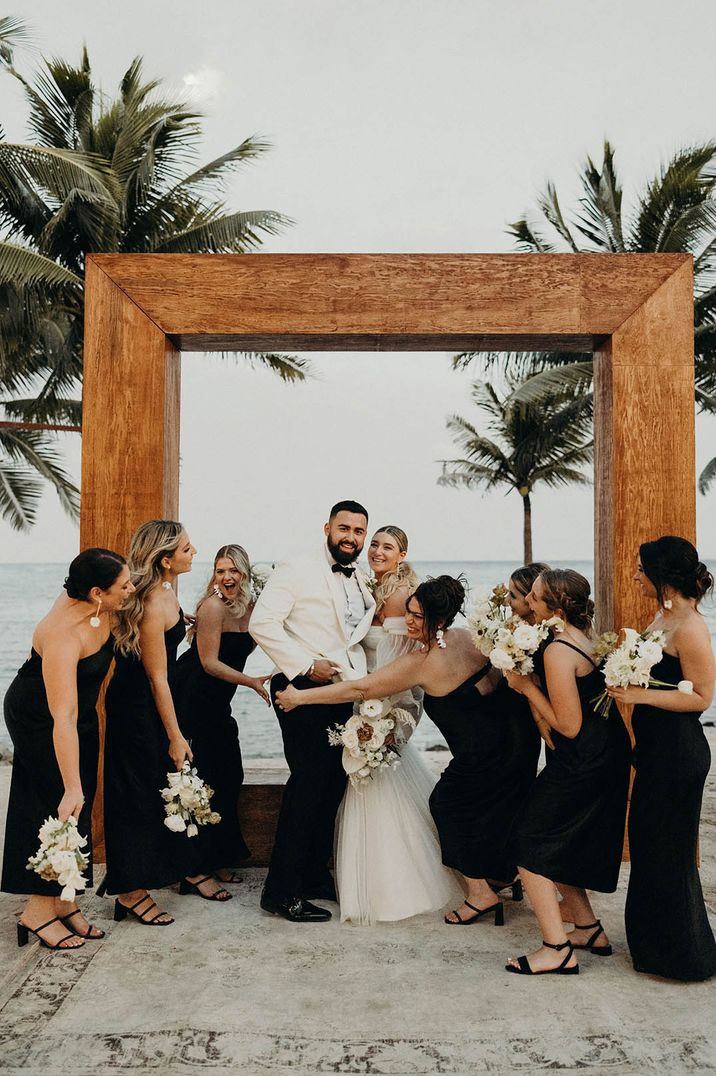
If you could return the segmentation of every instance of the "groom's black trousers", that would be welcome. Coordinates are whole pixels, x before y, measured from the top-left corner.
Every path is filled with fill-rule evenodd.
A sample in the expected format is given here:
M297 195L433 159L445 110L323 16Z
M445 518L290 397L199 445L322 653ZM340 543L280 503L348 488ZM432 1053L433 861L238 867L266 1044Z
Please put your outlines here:
M275 693L285 688L289 681L284 674L277 674L271 680L271 698L281 728L285 757L291 772L284 791L275 840L265 887L267 895L277 900L308 895L330 882L328 863L333 850L335 817L345 789L346 775L342 766L342 749L328 744L327 729L337 723L343 723L352 715L352 703L329 705L306 705L285 713L276 707ZM299 677L291 682L299 690L318 686L306 677Z

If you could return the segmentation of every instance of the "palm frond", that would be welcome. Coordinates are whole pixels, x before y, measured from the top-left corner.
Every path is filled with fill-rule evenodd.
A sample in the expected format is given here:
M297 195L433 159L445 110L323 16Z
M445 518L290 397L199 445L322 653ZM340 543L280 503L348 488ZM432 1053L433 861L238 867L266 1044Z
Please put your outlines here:
M35 522L37 508L42 492L42 484L34 478L27 468L13 466L0 457L0 517L8 523L15 531L28 531Z
M47 286L66 285L81 288L83 283L81 277L48 258L24 247L0 240L0 284L12 284L17 287L32 284L42 284Z
M713 457L706 465L699 476L698 485L699 492L705 495L714 481L716 481L716 457Z
M283 228L293 223L290 219L273 211L251 211L223 215L191 227L166 239L153 249L155 253L193 253L199 250L210 253L247 253L258 248L261 244L263 235L278 236Z
M76 520L79 516L79 491L61 465L61 457L53 443L47 435L38 431L13 429L0 429L0 448L14 465L21 461L33 472L40 475L53 486L63 508L70 517Z
M593 361L583 361L549 369L545 369L526 379L523 383L516 387L509 398L509 406L537 405L549 398L557 397L562 400L585 394L590 392L593 379Z

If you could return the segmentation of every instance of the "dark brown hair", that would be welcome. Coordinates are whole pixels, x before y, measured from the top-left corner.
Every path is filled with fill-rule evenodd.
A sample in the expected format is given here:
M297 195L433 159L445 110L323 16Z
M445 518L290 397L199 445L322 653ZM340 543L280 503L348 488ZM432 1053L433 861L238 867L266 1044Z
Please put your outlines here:
M105 592L114 584L126 563L124 557L111 550L100 548L88 548L75 557L69 566L68 573L63 585L70 599L85 601L89 600L89 594L94 586Z
M543 599L548 608L554 612L561 611L569 624L589 634L591 630L594 613L594 604L590 597L591 589L589 581L579 573L570 569L549 569L539 574L543 587Z
M466 596L466 588L462 579L444 575L434 578L429 578L420 583L408 600L415 598L419 603L423 614L427 643L432 642L436 637L438 630L450 628L458 613L462 612Z
M696 599L696 605L713 589L714 580L706 565L699 560L698 553L693 544L684 538L673 536L662 536L656 540L643 543L639 549L640 561L645 574L655 587L659 602L663 604L665 587L670 586L686 598Z
M533 562L525 565L518 568L509 575L511 579L522 596L526 596L530 591L535 580L545 571L549 570L550 566L548 564L539 562Z

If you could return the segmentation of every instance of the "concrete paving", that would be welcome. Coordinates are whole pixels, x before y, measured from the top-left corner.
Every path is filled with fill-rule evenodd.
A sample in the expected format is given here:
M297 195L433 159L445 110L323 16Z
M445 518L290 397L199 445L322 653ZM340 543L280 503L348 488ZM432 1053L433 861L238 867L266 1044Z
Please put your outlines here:
M94 1076L98 1074L285 1074L332 1073L407 1074L530 1073L549 1069L569 1073L687 1073L716 1071L716 983L680 984L633 973L625 945L623 910L627 867L617 894L595 900L617 952L606 960L583 954L579 978L519 978L503 972L504 959L532 948L538 935L527 904L507 904L504 929L484 922L469 930L444 926L438 916L424 916L399 924L365 928L337 923L294 925L260 912L258 898L264 871L248 870L232 901L221 906L165 889L160 898L178 922L165 930L112 921L112 902L89 895L83 904L108 937L75 953L51 953L35 944L22 950L15 948L15 921L23 901L3 894L0 927L0 1072L9 1076ZM716 767L708 783L702 829L702 877L710 911L716 912ZM2 795L7 796L9 767L0 768ZM716 731L707 731L716 757ZM427 756L434 765L446 759Z

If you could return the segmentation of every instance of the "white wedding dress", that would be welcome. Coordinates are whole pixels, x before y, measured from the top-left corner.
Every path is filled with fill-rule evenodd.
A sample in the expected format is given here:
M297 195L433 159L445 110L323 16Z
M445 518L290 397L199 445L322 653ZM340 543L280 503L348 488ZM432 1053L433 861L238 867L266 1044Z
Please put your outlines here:
M427 803L435 781L420 757L418 749L409 741L400 747L400 763L397 767L378 771L373 778L355 787L349 782L337 816L335 864L341 921L370 924L381 921L394 921L442 909L449 903L461 902L464 894L453 872L442 865L439 841ZM404 618L392 617L371 627L363 641L369 672L385 665L413 649L415 643L407 637ZM393 697L393 703L409 710L417 722L422 711L422 692L416 689Z

